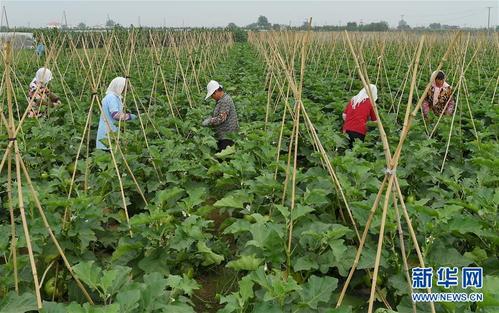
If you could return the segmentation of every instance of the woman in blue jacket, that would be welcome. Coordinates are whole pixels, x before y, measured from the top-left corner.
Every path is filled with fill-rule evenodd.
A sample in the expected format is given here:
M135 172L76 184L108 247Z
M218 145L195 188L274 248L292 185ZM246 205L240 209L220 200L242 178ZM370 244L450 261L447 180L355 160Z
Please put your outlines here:
M112 80L102 101L102 112L101 114L97 133L96 148L103 150L109 150L109 148L100 141L104 141L107 145L107 135L109 131L115 132L119 130L117 124L120 121L128 121L136 119L136 115L129 113L125 113L123 110L122 95L126 85L126 79L123 77L117 77Z

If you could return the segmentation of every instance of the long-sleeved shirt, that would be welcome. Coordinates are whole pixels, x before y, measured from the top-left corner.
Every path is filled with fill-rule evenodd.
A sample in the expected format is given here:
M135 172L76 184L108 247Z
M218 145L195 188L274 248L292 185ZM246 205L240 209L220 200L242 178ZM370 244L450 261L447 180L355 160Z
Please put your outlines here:
M373 108L369 99L369 97L357 105L354 110L352 106L352 101L349 102L344 111L345 116L346 115L343 127L343 132L351 131L359 133L363 135L367 134L367 129L366 124L368 120L376 121L376 116Z
M131 119L131 115L123 112L123 106L120 98L116 95L112 93L108 93L102 100L102 111L99 122L96 141L96 148L99 149L106 150L108 149L100 140L105 139L109 130L107 125L106 120L108 121L110 130L114 132L118 131L117 122L121 120L126 121Z
M426 96L425 100L422 106L423 108L423 113L426 117L428 115L430 108L434 113L435 115L439 116L442 114L452 115L454 111L454 107L455 103L452 97L452 87L448 85L444 85L443 87L439 88L432 86L428 92ZM445 107L445 112L443 111Z
M51 92L49 88L43 84L39 83L32 82L29 86L28 99L31 103L31 108L30 117L34 117L35 115L39 115L40 107L43 105L48 105L50 106L56 104L60 99L55 93Z
M226 139L226 136L230 133L239 131L238 119L234 103L232 99L229 95L225 93L223 97L219 100L218 100L211 119L209 124L214 127L216 132L216 135L219 140Z
M43 56L45 53L45 46L42 44L38 44L35 50L37 55L39 56Z

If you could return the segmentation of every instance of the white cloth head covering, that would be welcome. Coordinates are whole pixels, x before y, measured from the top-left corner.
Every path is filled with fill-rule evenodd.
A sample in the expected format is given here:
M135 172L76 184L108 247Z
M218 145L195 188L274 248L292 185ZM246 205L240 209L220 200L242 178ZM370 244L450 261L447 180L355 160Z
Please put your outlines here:
M38 69L31 83L33 84L40 83L44 85L46 85L46 84L53 79L52 72L47 68L43 67Z
M357 95L352 98L352 108L354 109L363 101L368 98L369 98L368 92L367 92L364 87ZM376 85L372 84L370 84L371 94L372 92L373 101L376 101L377 99L377 89Z
M126 79L123 77L117 77L112 80L107 89L106 94L112 93L119 97L121 97L122 92L123 93L126 83Z
M222 88L224 87L217 82L218 81L212 80L207 84L207 93L205 97L205 101L206 100L212 96L212 95L217 89Z

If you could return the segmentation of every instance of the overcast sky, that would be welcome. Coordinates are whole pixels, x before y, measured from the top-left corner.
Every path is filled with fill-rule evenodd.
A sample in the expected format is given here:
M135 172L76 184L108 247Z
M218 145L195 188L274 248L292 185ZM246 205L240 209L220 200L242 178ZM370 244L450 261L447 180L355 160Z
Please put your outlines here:
M225 26L232 21L240 26L249 24L256 21L259 15L265 15L271 23L301 25L306 17L313 17L314 25L344 25L349 21L368 23L386 20L392 27L396 26L402 14L410 26L426 26L433 22L452 25L475 27L487 27L488 6L492 7L491 12L491 26L497 25L499 6L499 1L442 0L438 1L418 0L378 1L373 0L355 1L338 1L334 0L316 1L205 1L142 1L138 0L132 1L123 0L117 1L46 1L0 0L0 4L5 7L10 27L19 26L45 27L48 22L61 22L65 10L69 26L83 22L89 26L104 25L108 15L112 20L125 26L139 25L139 15L141 26ZM2 14L2 25L5 25L5 19Z

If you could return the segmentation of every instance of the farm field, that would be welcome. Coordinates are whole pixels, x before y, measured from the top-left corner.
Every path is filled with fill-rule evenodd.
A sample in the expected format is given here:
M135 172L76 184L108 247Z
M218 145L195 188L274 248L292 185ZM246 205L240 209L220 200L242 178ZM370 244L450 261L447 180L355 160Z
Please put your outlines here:
M495 34L456 32L429 34L406 32L371 33L343 32L248 32L247 42L236 41L232 32L213 31L169 32L136 29L101 32L42 32L47 56L37 59L30 50L2 50L0 146L0 312L193 312L425 312L488 313L499 312L499 162L498 127L499 107L499 37ZM483 301L456 303L412 303L411 268L426 267L483 267ZM234 146L216 154L217 143L212 130L200 124L214 109L213 101L204 101L206 83L212 79L219 81L235 101L240 127ZM140 118L120 125L121 130L110 139L113 149L108 153L94 149L101 102L110 81L117 76L129 77L130 85L122 98L126 109ZM369 82L378 85L378 122L370 122L367 138L348 149L348 137L341 132L343 110L348 101ZM61 97L63 105L36 119L27 118L26 90L38 67L49 67L55 75L49 87ZM422 118L421 103L432 72L441 67L453 89L457 107L451 116ZM434 285L431 292L479 292L455 286L448 288Z

